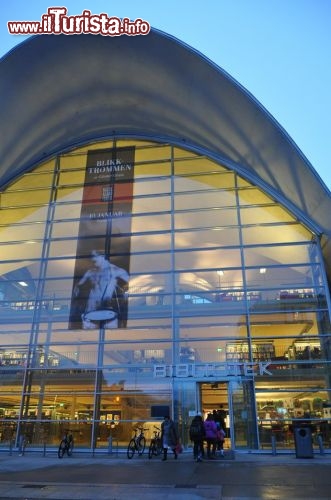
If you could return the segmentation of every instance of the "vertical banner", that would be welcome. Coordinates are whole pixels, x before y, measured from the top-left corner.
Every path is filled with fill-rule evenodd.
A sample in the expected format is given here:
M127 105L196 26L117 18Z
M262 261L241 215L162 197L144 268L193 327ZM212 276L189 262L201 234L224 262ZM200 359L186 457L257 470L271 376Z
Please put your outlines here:
M88 150L87 162L83 192L74 277L69 322L69 329L93 329L101 326L109 328L125 328L127 323L128 306L127 297L130 269L130 243L134 173L134 159L135 151L134 147Z

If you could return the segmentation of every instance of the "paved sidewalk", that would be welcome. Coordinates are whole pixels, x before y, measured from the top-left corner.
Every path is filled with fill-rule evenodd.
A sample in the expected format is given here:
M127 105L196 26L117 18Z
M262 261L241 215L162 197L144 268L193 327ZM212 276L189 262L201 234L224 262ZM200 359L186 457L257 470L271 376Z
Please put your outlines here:
M59 460L54 452L44 456L36 452L27 453L21 458L16 452L11 456L3 451L0 455L0 500L129 500L200 500L206 499L215 500L314 500L320 499L331 500L331 477L330 473L331 455L316 455L311 459L299 459L293 454L278 455L250 453L236 453L235 457L197 463L193 461L191 453L184 453L175 461L171 455L165 463L158 456L149 461L146 455L128 460L125 454L111 455L89 455L76 453L71 457L65 457Z

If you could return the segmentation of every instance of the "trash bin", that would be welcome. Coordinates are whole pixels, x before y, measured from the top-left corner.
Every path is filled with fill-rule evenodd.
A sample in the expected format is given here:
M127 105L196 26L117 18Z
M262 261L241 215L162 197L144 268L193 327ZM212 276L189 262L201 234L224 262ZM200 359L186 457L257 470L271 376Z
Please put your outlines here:
M296 458L313 458L313 449L312 432L311 428L306 426L300 427L294 427L294 438L295 444Z

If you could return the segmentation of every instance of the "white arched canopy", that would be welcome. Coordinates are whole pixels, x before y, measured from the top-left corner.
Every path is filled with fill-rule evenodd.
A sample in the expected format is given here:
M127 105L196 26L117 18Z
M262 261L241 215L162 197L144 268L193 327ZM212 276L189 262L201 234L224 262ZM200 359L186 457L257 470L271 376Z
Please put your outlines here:
M331 234L331 196L314 169L282 128L253 97L226 73L194 50L168 35L153 29L147 36L121 37L46 35L31 37L7 54L0 62L0 131L1 143L0 186L4 187L20 174L53 155L90 141L113 137L135 137L168 142L202 153L235 169L241 174L261 186L318 230L322 236L322 247L327 264L331 264L330 238Z

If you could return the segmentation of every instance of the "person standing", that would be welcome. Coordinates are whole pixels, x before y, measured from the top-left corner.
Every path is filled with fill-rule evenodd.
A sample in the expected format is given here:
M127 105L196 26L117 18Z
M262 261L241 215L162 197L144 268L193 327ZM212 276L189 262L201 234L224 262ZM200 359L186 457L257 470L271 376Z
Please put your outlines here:
M225 433L226 429L226 421L227 413L222 404L220 407L216 412L216 418L214 418L217 424L219 421L221 427L222 427Z
M169 415L166 415L161 425L161 436L163 451L163 461L167 460L168 449L172 450L174 454L174 458L177 459L178 455L176 449L178 442L178 436L175 424L173 420L171 419Z
M203 445L205 434L205 430L203 420L201 414L197 414L193 419L190 426L189 433L190 440L193 442L193 454L194 458L197 462L201 462L204 454L204 450Z
M217 431L217 427L216 423L213 418L213 416L210 412L207 416L206 420L204 421L205 435L205 439L207 443L207 456L209 459L213 459L216 457L216 453Z
M218 426L217 431L217 449L220 453L220 456L224 457L224 448L225 432L223 428L221 427L219 428Z

